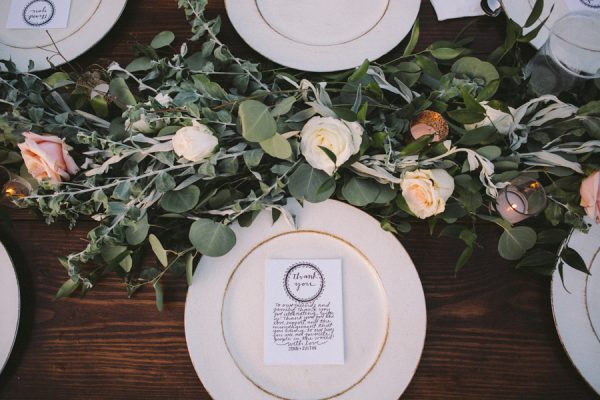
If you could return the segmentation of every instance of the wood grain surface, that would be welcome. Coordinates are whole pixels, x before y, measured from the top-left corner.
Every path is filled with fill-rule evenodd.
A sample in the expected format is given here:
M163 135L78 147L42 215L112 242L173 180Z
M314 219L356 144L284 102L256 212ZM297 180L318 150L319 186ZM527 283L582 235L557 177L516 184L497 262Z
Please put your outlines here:
M84 299L72 298L55 302L52 297L66 276L56 257L83 248L85 235L93 223L83 222L70 232L62 222L48 227L30 211L12 211L13 226L2 225L2 239L13 255L21 284L23 308L17 343L8 365L0 376L0 400L62 399L210 399L197 376L188 355L184 332L185 280L168 279L165 285L165 311L156 312L153 291L145 289L129 300L119 279L107 279ZM588 399L596 396L571 364L561 345L553 323L548 279L516 272L498 256L495 249L499 233L494 226L484 224L478 227L479 245L471 262L458 276L454 276L453 265L461 250L460 244L453 240L429 236L425 224L416 224L412 233L400 239L414 261L424 286L428 313L427 336L422 359L415 376L402 398L409 399ZM147 44L159 30L172 30L181 41L189 33L188 25L174 0L130 0L123 15L114 28L101 42L74 62L79 65L106 64L113 59L125 63L131 59L131 46L137 41ZM428 0L422 0L420 48L432 41L452 37L473 19L463 19L438 23ZM476 38L473 47L478 54L487 52L499 44L503 36L504 20L481 17L476 20L470 31ZM224 20L222 38L236 54L259 59L241 40L226 19L223 0L209 1L210 15L222 14Z

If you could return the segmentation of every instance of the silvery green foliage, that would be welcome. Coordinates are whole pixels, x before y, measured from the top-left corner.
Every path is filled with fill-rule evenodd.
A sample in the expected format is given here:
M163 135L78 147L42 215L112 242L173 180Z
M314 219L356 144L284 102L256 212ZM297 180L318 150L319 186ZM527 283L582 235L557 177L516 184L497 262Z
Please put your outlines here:
M529 99L524 96L523 83L513 48L524 36L512 36L493 57L511 61L501 66L469 56L468 38L434 43L418 53L412 53L418 41L418 21L402 57L383 64L366 62L355 70L323 75L311 80L297 72L284 70L261 71L257 64L235 57L218 38L220 19L205 19L206 0L178 0L192 26L192 37L172 53L175 39L171 32L159 32L149 46L137 46L138 57L125 66L114 63L104 70L92 70L81 74L56 72L44 80L30 73L18 73L10 62L4 62L7 72L0 74L0 161L17 165L20 158L14 147L24 131L48 132L65 138L83 172L60 185L42 184L19 204L39 209L49 223L61 217L73 224L82 216L96 219L99 225L88 233L87 247L60 260L70 276L56 296L67 296L79 288L84 294L108 271L121 275L130 295L145 284L154 286L158 308L162 308L161 278L168 272L185 275L190 283L193 266L201 255L220 256L236 245L231 223L249 225L259 212L270 209L274 219L284 218L293 225L293 217L283 208L289 195L311 203L336 198L362 208L379 219L383 228L399 235L410 232L410 212L398 188L403 172L419 168L442 168L453 176L456 188L443 213L429 219L432 231L438 222L448 223L439 234L460 239L466 246L455 267L459 270L471 256L477 240L475 220L492 221L503 229L498 252L520 261L518 267L549 273L560 257L575 265L580 261L567 249L558 256L555 251L571 226L584 228L577 190L585 172L599 168L600 106L597 89L574 100L588 104L579 108L557 99ZM330 176L309 166L300 153L298 132L313 115L357 121L365 128L361 150ZM524 173L543 181L550 200L543 217L537 219L535 228L513 227L493 214L494 197L507 181ZM203 123L213 131L220 144L210 157L194 163L176 156L171 140L179 128ZM431 137L410 141L410 121L423 110L434 110L450 117L450 136L441 143L431 143ZM509 105L518 109L508 134L501 134L492 122L470 131L462 126L487 121L483 100L494 109L507 111ZM153 264L144 256L149 250L155 255Z

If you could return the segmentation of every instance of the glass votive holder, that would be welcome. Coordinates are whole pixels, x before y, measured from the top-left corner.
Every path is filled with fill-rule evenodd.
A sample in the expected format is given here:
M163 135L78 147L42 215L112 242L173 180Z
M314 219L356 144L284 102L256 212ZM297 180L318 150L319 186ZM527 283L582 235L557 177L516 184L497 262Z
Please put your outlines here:
M4 167L0 167L0 184L2 188L0 195L2 200L1 203L5 205L13 205L12 201L16 199L22 198L32 193L32 186L27 180L11 172Z
M504 219L512 224L515 224L528 218L536 215L543 211L547 203L547 199L545 191L542 185L536 180L532 178L524 176L520 176L510 181L509 185L499 191L496 203L496 208L498 212Z

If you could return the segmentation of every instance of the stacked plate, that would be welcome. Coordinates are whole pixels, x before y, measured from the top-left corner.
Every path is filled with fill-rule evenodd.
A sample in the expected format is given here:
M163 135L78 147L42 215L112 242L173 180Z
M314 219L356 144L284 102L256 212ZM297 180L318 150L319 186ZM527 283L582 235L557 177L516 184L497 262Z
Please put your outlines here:
M4 246L0 242L0 372L2 371L8 359L14 344L16 337L19 319L20 309L20 301L19 288L16 274L11 260Z

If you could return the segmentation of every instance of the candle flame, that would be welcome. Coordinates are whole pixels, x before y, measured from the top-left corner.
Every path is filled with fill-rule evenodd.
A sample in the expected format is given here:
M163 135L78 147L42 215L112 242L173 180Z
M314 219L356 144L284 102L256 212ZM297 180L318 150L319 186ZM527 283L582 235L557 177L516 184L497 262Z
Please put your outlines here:
M14 188L10 187L9 187L5 189L5 191L6 195L11 196L17 195L16 194L17 192Z
M540 186L539 182L535 181L530 184L530 188L535 189L539 188L541 185Z

